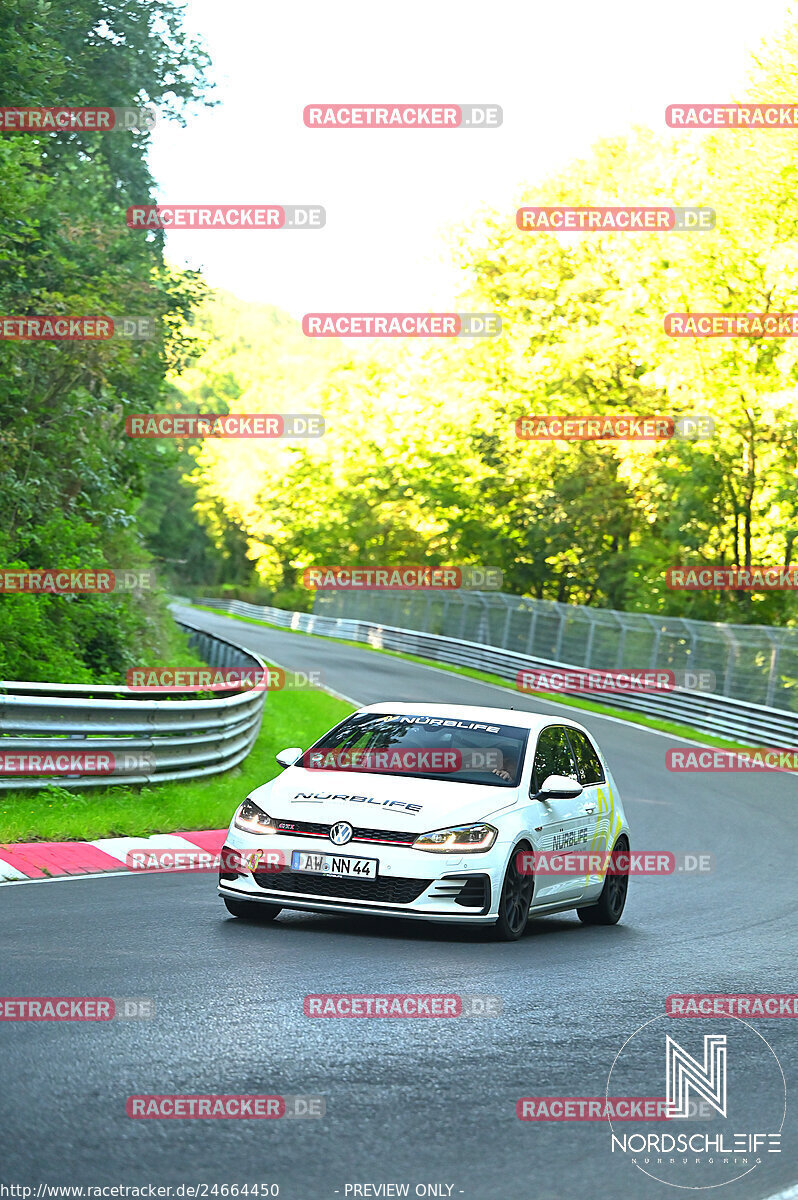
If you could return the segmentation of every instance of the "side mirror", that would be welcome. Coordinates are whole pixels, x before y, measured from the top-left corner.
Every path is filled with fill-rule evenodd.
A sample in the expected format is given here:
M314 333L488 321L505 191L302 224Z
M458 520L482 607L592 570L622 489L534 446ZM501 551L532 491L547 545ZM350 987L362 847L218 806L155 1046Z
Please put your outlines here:
M302 758L304 752L301 747L295 747L282 750L276 754L276 760L282 767L289 767L295 765L298 760Z
M577 781L571 778L553 774L547 777L543 783L539 792L534 795L533 799L541 800L556 799L570 799L578 797L583 791L583 786Z

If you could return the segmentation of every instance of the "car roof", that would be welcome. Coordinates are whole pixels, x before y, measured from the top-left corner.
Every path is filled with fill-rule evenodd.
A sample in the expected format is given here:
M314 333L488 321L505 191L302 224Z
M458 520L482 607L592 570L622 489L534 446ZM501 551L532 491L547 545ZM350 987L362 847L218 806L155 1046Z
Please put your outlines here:
M585 728L569 718L532 712L527 710L454 704L402 703L381 702L359 708L358 713L368 712L403 715L422 715L477 722L518 726L536 732L548 725L565 725L579 729Z

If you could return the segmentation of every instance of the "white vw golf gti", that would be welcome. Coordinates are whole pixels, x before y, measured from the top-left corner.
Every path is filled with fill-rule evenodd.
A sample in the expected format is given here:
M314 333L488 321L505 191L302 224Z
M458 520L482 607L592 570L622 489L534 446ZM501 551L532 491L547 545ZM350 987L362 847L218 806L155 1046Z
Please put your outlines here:
M587 852L595 855L586 866L604 865L604 851L629 851L629 831L616 784L604 758L590 734L575 721L510 709L454 705L381 703L357 710L306 751L293 747L276 756L284 771L275 779L253 790L234 814L221 857L219 891L229 912L236 917L272 920L282 908L349 914L375 914L491 926L497 939L513 941L523 934L529 917L574 909L587 924L615 924L626 901L628 874L620 871L592 874L534 869L540 861L566 854L583 869Z

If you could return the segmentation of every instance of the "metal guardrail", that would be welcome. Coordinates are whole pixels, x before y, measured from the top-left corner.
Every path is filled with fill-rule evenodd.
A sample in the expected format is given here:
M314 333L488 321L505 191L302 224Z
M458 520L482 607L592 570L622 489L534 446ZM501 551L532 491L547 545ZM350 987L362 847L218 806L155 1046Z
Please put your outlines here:
M489 645L350 618L324 616L314 613L294 612L237 601L224 601L204 598L193 600L194 604L220 609L231 614L263 621L284 629L353 641L377 648L398 651L434 661L489 672L515 684L519 672L526 667L544 668L553 671L567 670L575 665L530 656ZM656 718L690 726L697 730L734 741L771 747L798 748L798 713L758 705L711 693L676 688L672 691L660 693L568 693L602 702L611 707L639 712Z
M528 656L599 670L652 669L711 671L715 676L717 695L790 712L798 712L798 626L742 625L645 613L633 613L500 593L455 589L382 590L338 589L315 591L313 612L320 615L362 619L398 628L406 628L492 646Z
M264 710L266 689L241 689L214 699L155 699L125 687L58 684L9 681L0 684L0 755L106 754L112 757L113 771L101 774L38 774L34 776L0 775L0 790L40 788L51 785L70 789L97 786L142 784L206 776L228 770L244 760L258 735ZM213 668L241 667L265 671L265 664L258 655L233 642L211 634L181 619L176 622L190 634L189 645ZM172 695L191 697L194 690Z

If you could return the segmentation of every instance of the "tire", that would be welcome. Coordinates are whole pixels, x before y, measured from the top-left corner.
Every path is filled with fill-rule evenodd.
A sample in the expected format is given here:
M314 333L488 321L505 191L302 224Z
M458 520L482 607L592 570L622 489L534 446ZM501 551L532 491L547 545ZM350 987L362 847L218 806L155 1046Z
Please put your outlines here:
M534 887L534 880L532 876L522 874L518 871L516 863L518 853L530 850L529 844L523 843L514 848L505 874L499 904L499 917L491 929L493 939L499 941L514 941L519 939L526 929Z
M224 896L223 900L228 912L234 917L249 920L265 922L272 922L281 911L281 906L268 903L234 899Z
M629 876L628 871L624 874L607 875L598 901L594 904L577 909L577 915L585 925L614 925L619 921L624 909L627 897ZM614 851L629 851L628 839L623 834L615 844Z

